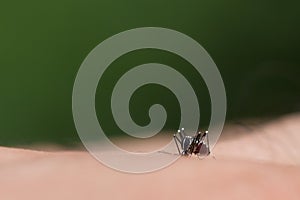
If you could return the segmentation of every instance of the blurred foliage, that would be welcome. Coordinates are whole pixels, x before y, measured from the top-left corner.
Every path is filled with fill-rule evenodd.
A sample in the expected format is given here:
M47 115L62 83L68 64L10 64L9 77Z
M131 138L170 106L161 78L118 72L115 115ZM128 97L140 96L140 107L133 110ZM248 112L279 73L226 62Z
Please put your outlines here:
M275 116L300 110L300 81L298 77L300 73L300 28L299 1L239 1L235 0L223 1L136 1L78 1L74 0L46 1L5 1L0 4L0 65L1 73L0 86L1 91L0 110L0 145L19 145L48 142L69 145L79 142L72 117L71 101L73 84L77 71L87 54L99 43L112 35L128 29L150 26L170 28L185 33L199 42L209 53L219 68L226 87L228 103L227 120L254 117ZM111 86L121 75L123 70L142 63L155 62L167 64L177 69L190 78L193 87L200 91L200 102L203 127L209 120L209 98L205 85L199 77L193 77L193 69L185 70L189 64L175 55L157 50L141 50L123 56L114 62L103 78L103 88L98 87L96 101L98 114L108 117L103 119L98 115L100 122L104 122L106 130L116 131L108 105ZM170 104L168 99L174 99L171 93L161 86L154 85L139 89L133 97L130 108L138 123L147 123L146 110L152 103L160 102L167 106L166 110L178 113L178 101L172 100ZM172 114L166 128L176 127L178 122L178 114ZM143 106L135 108L135 102L143 102Z

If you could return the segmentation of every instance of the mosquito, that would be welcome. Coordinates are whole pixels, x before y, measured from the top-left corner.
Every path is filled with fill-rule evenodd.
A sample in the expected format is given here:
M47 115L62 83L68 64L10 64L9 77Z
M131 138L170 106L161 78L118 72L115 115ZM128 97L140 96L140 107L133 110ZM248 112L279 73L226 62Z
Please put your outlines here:
M178 150L178 154L186 156L196 155L199 157L204 157L209 155L210 153L209 141L208 136L208 131L202 132L200 131L193 136L189 136L185 134L184 129L183 127L182 129L177 131L173 136L174 139ZM177 144L179 143L180 145Z

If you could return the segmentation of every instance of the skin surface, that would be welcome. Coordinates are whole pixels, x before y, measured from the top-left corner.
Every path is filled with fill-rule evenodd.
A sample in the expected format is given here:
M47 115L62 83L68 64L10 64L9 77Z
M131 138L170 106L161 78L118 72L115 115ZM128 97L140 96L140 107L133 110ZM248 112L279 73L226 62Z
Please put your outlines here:
M144 174L130 174L118 172L102 165L85 151L58 151L50 152L0 147L0 199L10 200L15 199L70 199L74 200L85 199L178 199L228 199L232 200L249 199L287 199L291 200L300 198L300 115L294 114L263 123L259 122L232 123L226 126L219 141L213 150L213 155L203 160L191 157L183 157L170 166L156 172ZM239 131L239 137L232 136Z

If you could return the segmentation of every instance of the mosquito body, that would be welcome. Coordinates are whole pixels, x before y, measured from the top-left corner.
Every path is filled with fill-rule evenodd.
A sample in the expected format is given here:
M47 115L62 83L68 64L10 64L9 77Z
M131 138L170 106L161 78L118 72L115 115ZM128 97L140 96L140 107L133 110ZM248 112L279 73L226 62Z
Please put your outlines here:
M184 128L181 128L183 129L177 131L177 133L173 135L179 154L186 156L195 155L196 155L200 157L204 157L209 155L210 153L209 141L208 136L208 131L196 133L194 136L189 136L184 133Z

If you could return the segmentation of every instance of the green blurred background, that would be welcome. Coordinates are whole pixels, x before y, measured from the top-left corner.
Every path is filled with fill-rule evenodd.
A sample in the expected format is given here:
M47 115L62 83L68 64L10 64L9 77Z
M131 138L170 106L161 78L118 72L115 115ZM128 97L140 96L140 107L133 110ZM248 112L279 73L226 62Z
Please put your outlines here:
M186 34L198 41L209 53L219 68L226 88L228 104L227 120L261 117L272 117L300 110L300 58L299 54L300 50L300 1L240 1L236 0L218 1L110 1L78 1L74 0L46 1L30 1L2 1L0 8L0 60L1 72L0 87L1 91L0 110L0 145L7 146L29 145L39 143L52 143L64 145L72 145L80 142L72 119L72 88L77 71L87 54L100 42L117 33L133 28L150 26L170 28ZM101 113L99 120L107 130L118 135L119 131L115 126L108 106L112 87L119 77L134 65L150 62L164 63L174 67L189 79L200 99L201 113L201 125L207 125L210 114L210 102L205 84L200 77L195 77L191 66L184 60L173 54L158 50L141 50L124 55L114 62L101 81L102 85L98 87L96 102L97 113ZM171 113L166 125L167 129L177 128L179 122L178 103L167 89L157 85L146 85L134 94L130 107L136 122L142 125L147 123L147 107L156 102L162 102Z

